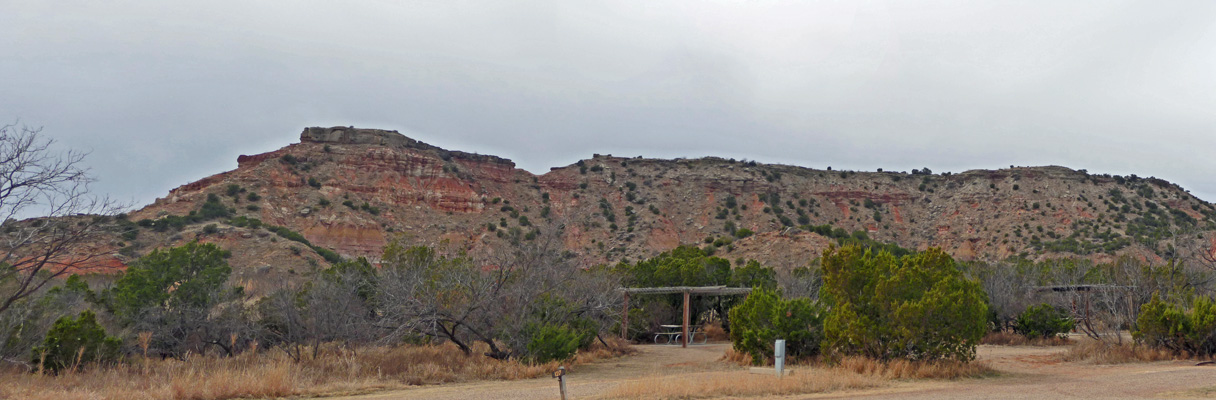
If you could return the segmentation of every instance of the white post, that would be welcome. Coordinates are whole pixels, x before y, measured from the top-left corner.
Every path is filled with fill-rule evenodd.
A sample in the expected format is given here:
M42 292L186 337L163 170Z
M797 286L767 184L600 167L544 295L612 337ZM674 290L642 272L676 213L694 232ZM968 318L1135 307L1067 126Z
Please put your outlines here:
M775 343L775 372L778 377L783 377L783 372L786 346L785 345L785 340L781 339L777 339Z

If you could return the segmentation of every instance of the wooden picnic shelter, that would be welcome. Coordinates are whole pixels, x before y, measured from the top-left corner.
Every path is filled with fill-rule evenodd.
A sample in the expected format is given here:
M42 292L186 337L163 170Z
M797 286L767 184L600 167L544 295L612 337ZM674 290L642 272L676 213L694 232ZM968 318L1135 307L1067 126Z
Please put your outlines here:
M752 292L752 288L738 288L723 286L675 286L671 287L631 288L619 288L624 296L624 305L622 317L621 332L622 338L627 338L628 328L629 300L631 294L637 295L642 294L670 294L683 293L683 312L681 345L686 348L690 338L689 333L690 317L690 298L692 294L713 296L736 295L746 295Z

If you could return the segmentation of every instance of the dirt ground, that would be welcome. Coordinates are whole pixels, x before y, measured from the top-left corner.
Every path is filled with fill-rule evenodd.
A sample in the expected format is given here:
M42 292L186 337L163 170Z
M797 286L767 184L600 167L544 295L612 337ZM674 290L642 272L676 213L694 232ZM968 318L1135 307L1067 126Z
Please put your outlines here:
M1073 398L1105 399L1188 398L1216 398L1216 366L1195 366L1195 362L1179 361L1106 365L1060 362L1057 356L1068 347L997 346L979 346L978 359L1001 372L999 377L950 381L922 380L893 382L880 388L811 395L774 397L782 399L853 398L874 399L1036 399ZM602 393L624 382L653 375L668 376L672 379L689 378L701 373L737 370L744 368L718 361L729 344L710 344L683 349L677 346L653 345L637 346L638 354L581 367L567 375L570 398L603 398ZM406 390L339 398L343 400L460 399L558 399L557 380L550 378L528 380L480 382L411 388Z

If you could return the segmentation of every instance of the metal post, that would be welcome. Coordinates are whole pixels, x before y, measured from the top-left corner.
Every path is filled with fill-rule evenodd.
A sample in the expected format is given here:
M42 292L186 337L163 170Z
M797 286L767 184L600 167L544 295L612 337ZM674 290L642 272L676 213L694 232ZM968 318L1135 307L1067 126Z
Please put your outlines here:
M682 342L682 347L686 348L689 340L690 309L689 298L690 300L690 291L684 291L683 306Z
M621 338L627 340L628 325L629 303L629 293L625 291L624 296L624 302L622 322L621 331Z
M564 381L565 370L564 366L560 366L558 371L555 371L553 374L555 378L559 380L559 388L560 392L561 400L567 400L567 392L565 380Z
M775 341L775 349L774 353L775 359L775 371L777 376L779 377L783 376L783 372L785 357L786 343L784 339L779 339Z

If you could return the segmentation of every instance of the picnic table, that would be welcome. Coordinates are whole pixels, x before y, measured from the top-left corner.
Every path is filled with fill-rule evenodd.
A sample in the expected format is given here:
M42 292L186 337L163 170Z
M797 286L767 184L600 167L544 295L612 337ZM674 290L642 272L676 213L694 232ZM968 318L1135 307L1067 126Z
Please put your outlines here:
M655 334L654 339L654 344L680 344L683 334L682 329L683 325L660 325L661 331ZM700 335L700 344L707 344L707 337L705 333L700 331L698 326L690 326L689 340L688 344L697 344L698 334Z

